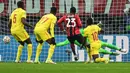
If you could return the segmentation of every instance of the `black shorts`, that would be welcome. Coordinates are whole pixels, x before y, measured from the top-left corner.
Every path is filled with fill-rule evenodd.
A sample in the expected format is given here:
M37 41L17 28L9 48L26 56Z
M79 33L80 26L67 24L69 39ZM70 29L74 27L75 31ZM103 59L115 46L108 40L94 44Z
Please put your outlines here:
M70 43L73 44L74 44L74 41L77 40L81 45L84 41L84 39L82 35L81 34L77 34L79 35L69 36L67 37Z

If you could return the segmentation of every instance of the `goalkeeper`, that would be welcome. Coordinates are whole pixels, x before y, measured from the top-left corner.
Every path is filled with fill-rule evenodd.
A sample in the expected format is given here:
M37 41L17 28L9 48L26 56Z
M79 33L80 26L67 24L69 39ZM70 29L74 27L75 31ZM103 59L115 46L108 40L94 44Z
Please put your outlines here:
M107 47L112 49L121 51L122 52L126 52L124 51L120 48L114 45L101 41L101 47ZM99 51L99 53L108 54L113 55L117 55L119 54L115 52L111 52L106 50L102 48L100 48ZM57 47L64 46L70 44L70 43L67 38L65 41L57 43L56 45ZM84 34L84 33L83 29L80 29L80 32L83 36ZM81 44L76 41L74 43L79 46L83 45ZM86 41L88 42L87 38ZM100 23L100 25L101 25L101 24Z

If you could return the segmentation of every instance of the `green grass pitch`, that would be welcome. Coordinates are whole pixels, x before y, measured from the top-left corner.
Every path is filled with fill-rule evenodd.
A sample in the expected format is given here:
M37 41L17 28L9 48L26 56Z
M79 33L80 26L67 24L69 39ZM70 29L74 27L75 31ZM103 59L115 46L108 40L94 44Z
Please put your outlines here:
M6 63L0 62L0 73L130 73L130 63L110 63L106 64L102 63L92 63L88 64L75 62L73 63L58 63L54 65L55 64L47 64L43 63L39 64L35 64L19 63Z

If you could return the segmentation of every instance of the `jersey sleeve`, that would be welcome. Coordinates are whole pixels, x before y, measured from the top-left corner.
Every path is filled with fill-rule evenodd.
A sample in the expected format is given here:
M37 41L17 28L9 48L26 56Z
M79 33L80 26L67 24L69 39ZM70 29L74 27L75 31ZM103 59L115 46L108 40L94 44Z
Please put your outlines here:
M57 23L58 27L60 27L60 28L63 32L64 29L61 23L64 21L65 17L64 15L63 17L59 19Z
M52 37L54 37L54 27L57 20L57 18L55 16L52 20L50 28L50 32Z
M26 11L22 11L21 19L22 18L26 18Z
M76 18L76 22L78 26L78 27L82 27L82 24L79 16L77 14Z
M97 27L98 31L101 31L101 29L97 24Z
M81 27L80 32L83 36L84 32L84 29L82 28Z

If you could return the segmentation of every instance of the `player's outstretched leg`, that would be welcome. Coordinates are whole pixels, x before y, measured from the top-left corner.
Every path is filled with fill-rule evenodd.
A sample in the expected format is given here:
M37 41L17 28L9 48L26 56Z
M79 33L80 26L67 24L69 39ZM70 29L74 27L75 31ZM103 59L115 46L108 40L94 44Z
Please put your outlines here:
M70 43L68 39L65 40L65 41L57 43L56 46L57 47L64 46Z
M107 54L114 55L119 55L119 53L113 52L108 51L102 48L100 48L99 51L99 53Z
M112 49L119 50L121 52L126 53L126 50L120 48L116 46L105 42L101 42L101 45L105 47L111 48Z
M34 63L39 64L40 64L39 58L42 48L43 43L38 43L37 49L36 52L35 59Z

